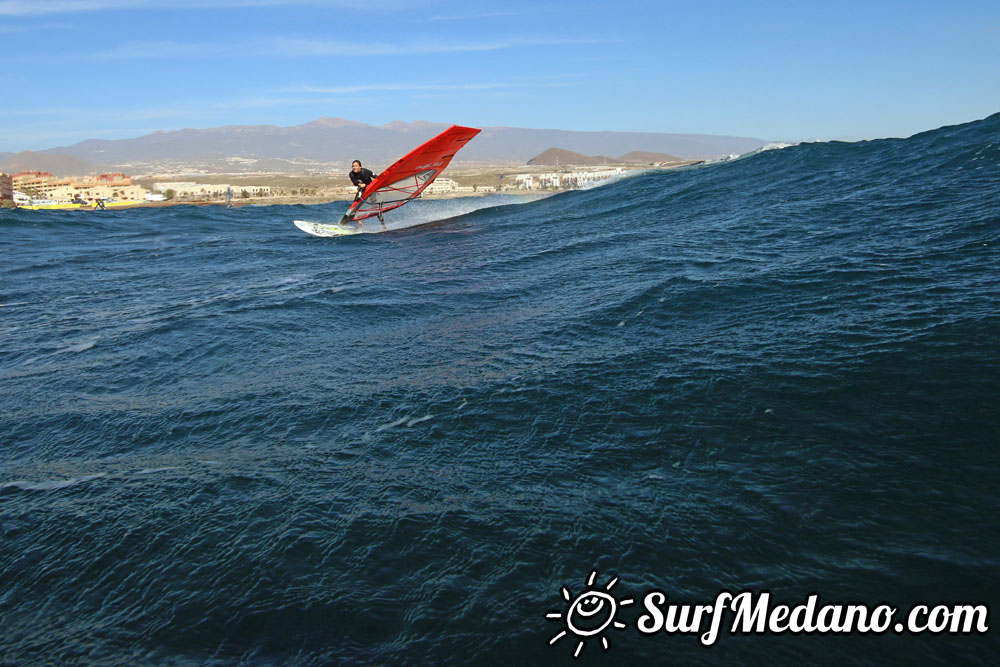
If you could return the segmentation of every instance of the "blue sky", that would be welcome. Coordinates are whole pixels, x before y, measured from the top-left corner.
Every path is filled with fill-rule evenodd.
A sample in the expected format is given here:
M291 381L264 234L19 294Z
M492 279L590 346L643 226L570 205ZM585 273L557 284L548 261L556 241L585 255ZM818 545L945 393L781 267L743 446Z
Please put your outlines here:
M296 125L327 115L380 125L393 120L424 120L484 126L722 134L786 141L903 136L1000 112L1000 3L996 1L737 2L706 0L529 2L466 0L353 1L179 0L167 3L138 0L0 0L0 151L39 150L93 138L125 138L162 130L240 124Z

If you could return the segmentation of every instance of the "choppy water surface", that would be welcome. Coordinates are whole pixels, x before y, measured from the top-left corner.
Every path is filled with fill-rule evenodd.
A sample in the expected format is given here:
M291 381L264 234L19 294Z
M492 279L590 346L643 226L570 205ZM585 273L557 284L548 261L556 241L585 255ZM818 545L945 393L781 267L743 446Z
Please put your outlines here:
M532 201L503 198L414 203L391 217L395 231L336 239L311 238L292 227L292 219L337 220L344 205L223 209L183 207L100 213L0 212L0 663L202 664L571 663L575 640L547 643L562 625L544 615L565 606L559 587L578 593L595 567L599 583L617 575L619 598L660 587L674 600L709 601L720 589L766 589L789 603L818 591L826 601L997 603L1000 586L1000 484L1000 116L899 140L800 145L705 167L639 175L600 188ZM784 664L997 664L994 636L726 636L707 650L692 636L640 636L635 606L620 613L629 628L608 633L610 651L589 642L577 663Z

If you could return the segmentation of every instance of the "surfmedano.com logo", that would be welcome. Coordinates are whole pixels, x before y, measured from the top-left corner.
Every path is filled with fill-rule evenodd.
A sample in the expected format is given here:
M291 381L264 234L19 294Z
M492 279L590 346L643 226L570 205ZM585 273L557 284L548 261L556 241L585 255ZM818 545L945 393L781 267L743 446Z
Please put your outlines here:
M617 630L624 630L628 626L616 619L617 609L634 603L634 599L617 600L610 591L619 579L614 576L603 588L593 585L599 572L592 570L588 578L584 590L574 597L565 585L561 589L561 594L566 603L565 611L551 611L546 614L546 618L552 621L563 621L564 627L548 641L551 646L570 634L579 640L573 653L573 658L578 658L588 639L599 639L605 651L609 650L610 645L604 631L611 627Z
M920 602L904 610L886 602L873 605L865 603L824 602L819 593L813 592L797 603L791 604L776 600L768 590L719 591L712 600L701 603L670 600L664 590L650 589L641 596L642 612L636 620L635 628L642 636L665 635L694 635L704 647L714 646L724 631L731 635L800 634L927 634L984 635L989 632L990 607L985 603L941 603L932 605ZM584 590L575 597L565 585L560 589L566 607L560 611L550 611L544 616L550 621L559 621L564 626L547 642L552 645L567 637L577 640L572 656L578 658L589 640L599 641L605 651L611 647L605 632L610 629L627 630L627 625L616 616L621 608L634 604L634 599L618 600L611 591L619 579L613 576L603 587L595 584L598 572L594 569L588 576Z

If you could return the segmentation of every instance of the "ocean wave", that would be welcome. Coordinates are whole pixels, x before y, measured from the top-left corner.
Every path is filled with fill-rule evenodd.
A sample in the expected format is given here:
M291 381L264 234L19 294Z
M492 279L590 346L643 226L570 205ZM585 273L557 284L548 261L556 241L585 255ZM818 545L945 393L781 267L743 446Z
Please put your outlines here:
M1 212L0 330L0 580L4 581L0 662L383 664L536 661L569 656L550 646L546 614L594 568L619 575L621 591L660 587L695 599L731 587L903 604L995 598L997 493L1000 309L1000 115L903 139L799 144L710 165L649 171L596 188L536 199L500 197L416 201L387 219L388 233L320 241L295 229L292 219L334 220L344 203L232 209L139 209L101 218ZM964 635L914 643L855 636L795 643L796 662L855 665L893 661L992 664L995 650ZM791 644L754 637L719 645L719 662L788 661ZM611 648L631 661L662 661L666 637ZM705 661L704 647L675 636L668 647L677 663Z

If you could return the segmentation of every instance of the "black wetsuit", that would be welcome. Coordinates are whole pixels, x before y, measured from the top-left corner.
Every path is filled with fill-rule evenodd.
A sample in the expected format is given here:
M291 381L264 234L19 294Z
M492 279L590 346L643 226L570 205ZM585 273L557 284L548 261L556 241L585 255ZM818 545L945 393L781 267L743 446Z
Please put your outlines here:
M351 182L358 188L358 192L354 196L354 201L356 202L365 196L365 191L372 182L373 179L378 178L378 174L373 174L371 170L361 167L361 171L354 173L354 168L346 174L351 177ZM385 222L382 222L382 204L379 204L378 213L379 222L385 227ZM348 216L344 216L345 221Z
M363 197L364 190L372 181L377 175L368 169L367 168L363 168L356 174L353 169L349 173L349 177L354 185L359 188L358 192L355 195L355 201L357 201Z
M362 168L359 173L355 173L353 169L349 172L349 176L352 182L355 186L360 187L369 185L376 176L373 172L366 168Z

